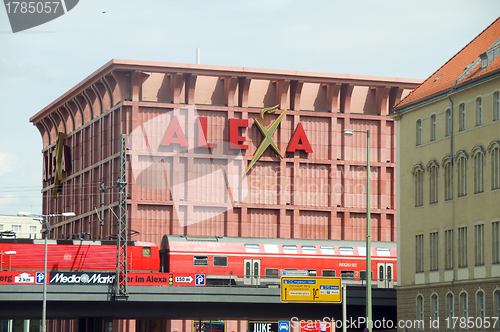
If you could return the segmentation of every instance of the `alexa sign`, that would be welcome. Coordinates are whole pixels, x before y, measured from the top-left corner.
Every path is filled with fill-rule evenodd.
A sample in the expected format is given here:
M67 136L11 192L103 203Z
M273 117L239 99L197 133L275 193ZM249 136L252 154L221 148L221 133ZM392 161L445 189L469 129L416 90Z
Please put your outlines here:
M246 170L246 174L270 145L280 158L285 158L272 138L272 136L279 125L287 110L286 108L271 125L268 129L264 128L255 118L254 121L264 137ZM186 148L189 147L188 141L177 117L173 116L162 140L160 146L170 146L176 144ZM247 150L246 137L240 134L240 128L245 128L249 127L249 119L234 119L229 119L229 148L237 150ZM309 154L313 152L307 136L301 123L299 123L296 128L287 146L286 151L292 153L296 151L303 151ZM197 117L195 148L217 148L217 143L208 143L207 132L207 117ZM278 105L273 107L263 109L260 114L263 120L265 113L272 113L277 109Z

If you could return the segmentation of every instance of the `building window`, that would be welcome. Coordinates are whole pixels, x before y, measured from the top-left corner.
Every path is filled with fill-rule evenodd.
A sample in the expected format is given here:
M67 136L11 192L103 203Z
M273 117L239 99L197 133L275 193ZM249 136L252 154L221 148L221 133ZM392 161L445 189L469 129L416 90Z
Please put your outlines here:
M489 148L491 157L491 188L492 190L496 189L500 189L500 145L496 142L492 143Z
M438 201L438 166L437 162L433 161L428 165L427 169L429 172L429 202L430 204L439 202Z
M445 269L452 269L453 267L453 229L448 229L450 230L445 230Z
M430 233L430 270L433 271L437 271L438 269L438 232L432 232L434 233Z
M430 120L431 121L430 140L432 141L436 140L436 115L434 114L432 114Z
M452 171L452 167L450 158L446 157L442 163L444 171L445 196L445 200L449 200L453 199L453 181L452 176L453 172Z
M482 123L482 100L481 98L477 98L476 101L476 126L480 126Z
M500 119L500 94L499 92L495 92L493 95L493 120L496 121Z
M466 111L465 104L463 103L459 105L459 131L461 131L465 130L466 122Z
M474 225L474 240L475 260L475 265L477 266L484 265L484 224L476 224L478 225Z
M500 317L500 290L498 289L496 289L493 294L494 310L493 315L497 317ZM495 326L495 330L500 330L500 321L497 321L496 325Z
M449 329L453 329L454 306L454 297L453 293L448 293L446 296L445 303L446 301L446 317L448 318L447 321L447 328Z
M420 119L416 121L416 144L417 146L422 144L422 123Z
M500 263L500 226L500 222L498 221L497 221L492 223L492 263Z
M461 267L466 267L468 266L467 255L467 227L460 227L462 228L458 228L458 266Z
M0 231L3 231L4 229L4 225L2 224L0 224Z
M450 136L452 131L452 127L451 110L449 109L447 109L445 113L445 136Z
M416 235L416 244L415 248L416 252L416 272L423 272L424 270L424 255L423 257L424 251L424 235L422 234L418 234L420 235Z
M12 231L16 233L21 233L22 227L21 225L12 225Z
M417 297L416 309L416 315L417 321L422 322L419 325L423 325L424 315L424 299L422 295L420 293ZM421 326L420 330L421 329L423 329L423 326Z
M474 193L482 193L484 190L484 151L482 147L477 147L473 149L473 157L474 179Z
M460 151L457 155L456 157L457 169L457 188L458 192L457 193L458 197L462 197L467 195L467 156L464 151Z
M464 291L463 290L460 294L459 300L460 310L460 317L466 318L465 319L465 321L467 321L468 315L468 294Z
M435 321L439 319L439 298L437 294L435 293L434 292L431 296L430 300L431 312L431 319Z
M37 227L35 226L30 226L30 233L32 233L32 234L37 232Z
M477 327L479 329L484 329L483 323L485 318L485 295L483 290L479 289L476 293L476 321L479 323ZM478 321L477 318L482 318Z
M415 206L418 207L423 205L423 169L421 165L416 165L413 170L414 179L415 201Z

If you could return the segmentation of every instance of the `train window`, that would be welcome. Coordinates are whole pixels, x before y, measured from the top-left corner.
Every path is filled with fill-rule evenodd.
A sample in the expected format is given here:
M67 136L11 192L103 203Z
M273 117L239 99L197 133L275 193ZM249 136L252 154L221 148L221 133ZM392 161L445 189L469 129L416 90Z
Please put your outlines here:
M350 280L354 280L354 271L352 271L342 270L341 273L341 278L344 279Z
M266 268L265 271L265 278L279 278L279 269L275 268Z
M309 246L303 245L302 248L302 253L305 254L316 254L316 250L315 246Z
M265 253L279 253L278 245L274 244L264 244L264 249Z
M322 254L327 255L333 255L335 254L334 247L332 246L321 246L320 249Z
M258 253L260 252L258 244L245 244L245 251L249 253Z
M335 277L336 275L336 271L334 270L322 270L322 276L325 277Z
M381 265L379 267L379 281L382 281L380 282L384 281L384 267L385 266Z
M219 256L214 256L213 262L213 266L219 266L226 267L228 264L228 259L227 257Z
M143 257L150 257L151 255L151 247L143 247L142 250Z
M391 265L388 265L387 268L387 279L390 283L392 280L392 269Z
M360 280L366 280L366 271L364 270L362 271L360 271ZM372 281L373 279L373 271L371 271Z
M358 252L359 256L366 256L366 247L358 247Z
M208 257L206 256L194 256L193 261L193 265L196 266L208 266Z
M388 248L376 248L377 256L384 256L389 257L391 256L390 249Z
M311 270L307 270L308 274L308 276L313 276L313 277L317 276L317 270L315 270L309 269Z
M352 247L339 247L339 251L341 255L352 255L354 254L353 249Z
M294 254L298 253L296 245L283 245L283 252L285 253Z

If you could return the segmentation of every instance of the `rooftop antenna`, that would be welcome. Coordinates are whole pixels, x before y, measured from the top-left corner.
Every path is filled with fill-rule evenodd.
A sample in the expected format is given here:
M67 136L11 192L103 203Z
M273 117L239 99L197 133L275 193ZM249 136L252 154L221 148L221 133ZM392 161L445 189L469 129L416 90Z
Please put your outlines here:
M197 48L196 51L196 64L200 64L200 48Z

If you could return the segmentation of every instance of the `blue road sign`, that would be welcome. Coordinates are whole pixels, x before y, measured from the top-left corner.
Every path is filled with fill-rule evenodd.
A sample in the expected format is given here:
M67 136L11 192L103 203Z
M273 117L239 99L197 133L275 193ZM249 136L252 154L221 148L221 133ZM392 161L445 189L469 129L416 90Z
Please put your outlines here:
M278 332L289 332L290 324L290 322L288 321L279 321L278 324Z
M195 285L198 286L204 286L206 285L206 281L205 274L195 274Z
M42 272L36 272L36 278L35 283L38 284L43 284L45 279L44 277L44 273Z

